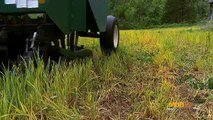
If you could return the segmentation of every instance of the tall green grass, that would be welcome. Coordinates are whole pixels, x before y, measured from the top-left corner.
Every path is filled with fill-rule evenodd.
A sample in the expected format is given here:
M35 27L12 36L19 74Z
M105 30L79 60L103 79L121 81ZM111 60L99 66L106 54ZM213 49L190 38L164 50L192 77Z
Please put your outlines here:
M28 65L23 61L18 65L14 65L11 70L6 69L1 73L0 82L0 119L6 120L10 119L31 120L44 120L48 119L53 120L65 119L70 120L88 120L113 119L111 120L128 119L132 120L139 119L213 119L212 109L213 91L209 89L207 84L209 79L213 77L213 51L212 40L213 34L208 31L203 31L196 27L181 27L181 28L121 31L121 43L119 51L111 56L103 56L100 51L98 41L85 39L81 38L80 42L93 50L93 58L78 59L66 62L62 60L57 63L52 61L46 66L41 59L36 60L37 68L32 60ZM168 104L173 101L186 102L193 102L194 108L187 109L177 108L168 111Z

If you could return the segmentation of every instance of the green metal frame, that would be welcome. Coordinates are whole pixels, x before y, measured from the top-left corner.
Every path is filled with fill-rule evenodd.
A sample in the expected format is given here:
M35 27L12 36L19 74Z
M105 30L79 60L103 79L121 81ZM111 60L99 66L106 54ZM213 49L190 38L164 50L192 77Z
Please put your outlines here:
M19 9L14 5L6 5L4 4L4 0L0 0L0 14L7 14L28 13L47 13L48 15L63 33L67 34L74 31L85 32L86 32L90 29L91 24L96 26L93 27L98 28L94 30L98 32L105 32L106 25L108 12L108 6L109 0L46 0L45 4L38 6L40 7L35 9L35 8L31 9L27 8ZM92 12L88 12L89 9Z

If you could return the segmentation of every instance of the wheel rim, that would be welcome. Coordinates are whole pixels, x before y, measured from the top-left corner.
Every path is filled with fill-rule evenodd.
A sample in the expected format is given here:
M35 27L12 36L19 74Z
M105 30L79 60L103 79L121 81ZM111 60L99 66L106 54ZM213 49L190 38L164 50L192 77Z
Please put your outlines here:
M117 48L118 47L119 39L119 32L118 27L119 26L115 25L114 30L114 34L113 38L114 48Z

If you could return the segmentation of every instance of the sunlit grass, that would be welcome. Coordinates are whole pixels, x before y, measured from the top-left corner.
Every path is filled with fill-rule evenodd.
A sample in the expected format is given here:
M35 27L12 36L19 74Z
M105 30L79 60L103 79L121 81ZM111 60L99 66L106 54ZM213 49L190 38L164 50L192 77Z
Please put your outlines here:
M67 62L62 61L58 63L51 63L51 72L44 64L42 60L37 60L37 68L31 63L27 65L25 63L17 66L14 65L13 70L6 70L1 74L0 81L0 119L28 119L32 120L37 119L47 120L45 119L56 120L63 119L72 120L89 119L93 120L106 119L131 119L129 120L141 119L213 119L213 91L208 88L208 80L213 77L213 33L201 30L197 27L184 27L179 28L172 28L141 30L133 30L121 31L121 43L118 52L109 57L102 55L99 46L98 40L81 38L80 43L93 50L93 57L84 59ZM168 105L170 101L188 102L192 102L194 108L184 109L186 108L176 108L172 110L168 110Z

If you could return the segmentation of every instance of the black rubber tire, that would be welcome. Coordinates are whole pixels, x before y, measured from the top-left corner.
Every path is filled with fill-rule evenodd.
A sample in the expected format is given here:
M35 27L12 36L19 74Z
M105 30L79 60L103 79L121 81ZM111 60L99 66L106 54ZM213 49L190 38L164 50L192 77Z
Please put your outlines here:
M113 16L107 16L107 21L106 32L101 32L100 35L101 35L100 38L100 44L102 52L109 55L113 52L116 52L117 48L118 50L119 44L119 40L120 36L119 32L119 28L117 19ZM117 39L117 40L113 38L116 37ZM116 43L113 42L116 41ZM118 33L115 33L116 32Z

